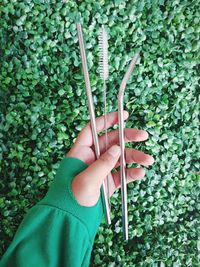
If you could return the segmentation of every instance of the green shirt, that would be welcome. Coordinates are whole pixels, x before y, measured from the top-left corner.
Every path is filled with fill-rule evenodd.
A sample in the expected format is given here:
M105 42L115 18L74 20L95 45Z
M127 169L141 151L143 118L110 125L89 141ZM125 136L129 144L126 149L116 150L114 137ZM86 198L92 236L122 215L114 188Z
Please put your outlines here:
M103 215L103 210L101 197L95 206L89 207L81 206L75 199L71 190L71 184L74 177L89 166L77 158L67 157L61 161L55 177L45 197L38 203L29 210L19 227L12 242L0 261L0 267L72 267L89 266L91 252L95 237Z

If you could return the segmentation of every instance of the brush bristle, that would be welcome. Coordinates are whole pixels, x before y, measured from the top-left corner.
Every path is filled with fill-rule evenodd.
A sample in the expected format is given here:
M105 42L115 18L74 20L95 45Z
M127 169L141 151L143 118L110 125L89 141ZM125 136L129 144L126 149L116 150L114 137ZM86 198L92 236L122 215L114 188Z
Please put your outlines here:
M104 28L103 25L100 31L99 38L99 51L100 49L99 67L100 75L101 79L106 80L108 79L108 44L107 33Z

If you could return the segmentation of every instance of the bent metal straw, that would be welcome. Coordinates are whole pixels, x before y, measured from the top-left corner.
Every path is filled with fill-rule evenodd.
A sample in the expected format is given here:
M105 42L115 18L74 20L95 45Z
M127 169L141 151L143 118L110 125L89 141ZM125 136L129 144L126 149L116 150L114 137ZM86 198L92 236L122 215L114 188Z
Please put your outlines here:
M123 100L125 88L128 80L134 68L139 57L139 54L136 54L133 58L127 70L120 86L118 97L118 108L119 128L119 137L121 150L120 163L120 168L121 186L122 206L122 213L123 227L123 231L124 239L128 241L128 220L127 199L127 183L125 169L126 165L125 158L125 151L124 130L123 109Z

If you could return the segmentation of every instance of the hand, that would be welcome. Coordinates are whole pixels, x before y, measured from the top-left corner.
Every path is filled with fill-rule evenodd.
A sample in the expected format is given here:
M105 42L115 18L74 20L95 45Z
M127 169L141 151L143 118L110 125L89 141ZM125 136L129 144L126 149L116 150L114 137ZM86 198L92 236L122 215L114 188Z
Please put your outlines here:
M120 165L119 159L121 151L119 146L116 144L119 144L118 129L108 133L108 149L106 152L105 134L100 137L99 138L100 153L101 155L97 161L96 159L90 123L90 121L83 130L79 133L75 143L67 154L68 157L74 157L79 159L89 165L86 169L74 177L72 184L72 191L76 199L80 205L89 207L96 204L100 195L100 189L103 181L112 170ZM154 161L153 157L140 151L129 148L125 148L125 155L126 163L137 163L146 166L152 165ZM143 130L139 130L131 128L125 128L125 142L132 142L130 141L139 142L148 139L148 133ZM129 168L131 169L126 169L127 183L143 178L145 174L144 168ZM120 171L119 171L109 176L108 186L109 184L109 197L120 187ZM113 112L108 114L107 115L107 128L114 126L118 121L118 112ZM104 130L104 116L96 118L97 134ZM128 112L124 111L124 120L128 119Z

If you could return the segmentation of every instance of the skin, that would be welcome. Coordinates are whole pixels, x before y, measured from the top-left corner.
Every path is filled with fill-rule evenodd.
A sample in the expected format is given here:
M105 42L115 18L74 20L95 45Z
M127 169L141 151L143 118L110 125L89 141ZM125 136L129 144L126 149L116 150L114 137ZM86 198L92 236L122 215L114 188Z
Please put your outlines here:
M120 171L111 174L112 170L120 165L120 153L121 153L119 145L119 130L114 130L108 133L108 149L106 152L106 146L105 141L106 137L105 134L100 137L99 136L100 154L101 155L97 161L96 159L90 123L90 121L78 135L76 141L67 154L67 157L72 157L77 158L85 162L88 166L85 170L74 177L72 184L72 191L78 203L83 206L90 207L95 205L99 199L101 186L103 181L108 175L108 179L105 183L106 187L108 182L109 190L109 198L120 186ZM125 148L125 158L127 164L136 163L147 167L154 163L154 158L151 156L140 151L129 148ZM147 131L130 128L125 128L125 142L139 142L147 140L149 136ZM145 176L145 170L142 168L132 168L126 169L127 181L129 183L142 178ZM118 123L118 112L112 112L107 114L107 129ZM97 134L104 130L104 116L96 118ZM112 155L109 150L114 146L117 154L116 155ZM124 121L129 117L128 112L124 111Z

